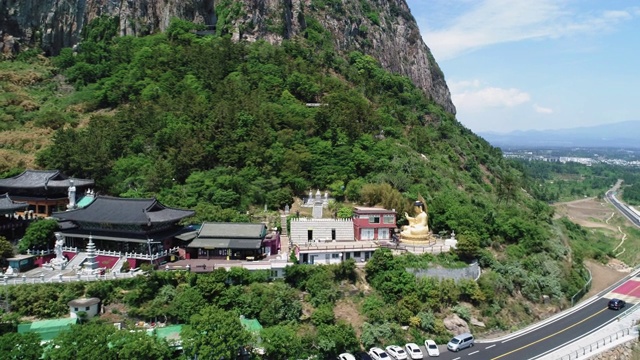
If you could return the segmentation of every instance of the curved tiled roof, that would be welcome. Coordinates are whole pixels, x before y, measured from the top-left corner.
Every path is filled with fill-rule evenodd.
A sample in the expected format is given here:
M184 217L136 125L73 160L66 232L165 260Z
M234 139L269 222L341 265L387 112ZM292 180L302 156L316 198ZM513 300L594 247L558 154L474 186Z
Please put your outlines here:
M68 220L78 222L149 225L153 224L178 221L184 218L194 215L195 211L170 208L166 207L154 198L146 199L133 199L102 196L97 196L90 204L83 208L69 211L52 213L52 217L62 220Z
M0 215L9 212L13 212L22 210L26 210L28 208L28 204L24 202L17 202L10 199L8 193L4 193L6 194L0 195Z
M4 179L0 179L0 188L20 188L24 189L33 188L44 188L48 187L59 188L68 188L70 185L70 180L73 180L75 186L89 186L94 184L93 180L89 179L69 178L57 170L27 170L16 176Z

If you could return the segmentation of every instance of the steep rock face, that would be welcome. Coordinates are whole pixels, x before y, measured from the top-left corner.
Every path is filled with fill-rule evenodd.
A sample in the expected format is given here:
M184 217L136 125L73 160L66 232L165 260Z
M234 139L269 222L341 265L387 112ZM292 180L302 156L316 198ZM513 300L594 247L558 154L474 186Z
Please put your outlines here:
M199 23L213 24L215 20L213 1L193 0L0 0L0 38L5 39L4 46L0 44L2 52L15 51L18 45L25 47L39 46L49 54L57 54L61 48L70 47L78 43L84 26L94 19L103 15L119 17L120 21L120 35L143 35L164 30L174 16ZM10 37L14 40L11 44L6 42ZM6 48L13 45L13 49Z
M218 34L230 33L233 38L251 41L262 39L275 44L304 34L310 22L315 20L331 33L336 49L344 54L356 50L375 57L385 69L408 77L429 96L448 111L456 114L444 76L423 40L405 0L156 0L0 0L0 52L15 51L18 46L40 46L51 54L56 54L61 48L75 45L79 40L82 28L93 19L102 15L120 17L120 35L141 35L165 30L173 16L198 23L215 26Z

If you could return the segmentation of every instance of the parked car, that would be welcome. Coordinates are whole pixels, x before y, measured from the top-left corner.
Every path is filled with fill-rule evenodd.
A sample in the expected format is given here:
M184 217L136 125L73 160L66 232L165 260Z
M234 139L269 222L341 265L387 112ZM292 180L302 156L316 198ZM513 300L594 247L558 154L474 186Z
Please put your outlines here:
M438 346L437 345L434 340L425 340L425 347L429 356L434 357L438 356L440 355Z
M423 353L418 345L414 343L407 343L405 346L405 350L408 355L410 359L415 360L419 359L423 359Z
M377 347L374 347L369 350L369 354L373 360L389 360L391 359L388 353L386 352L382 349Z
M348 353L343 353L339 355L338 356L338 360L356 360L356 359L352 354Z
M608 306L609 309L619 310L625 306L626 305L625 301L624 301L620 299L614 298L609 301Z
M357 360L371 360L371 356L370 355L363 351L358 351L358 352L354 354Z
M447 343L447 347L450 351L454 351L456 352L466 348L474 346L474 336L469 333L463 333L452 338L448 344Z
M406 351L401 347L397 345L391 345L386 347L386 349L387 353L397 360L404 360L408 359Z
M365 352L363 351L361 351L354 354L354 355L357 360L372 360L371 356Z

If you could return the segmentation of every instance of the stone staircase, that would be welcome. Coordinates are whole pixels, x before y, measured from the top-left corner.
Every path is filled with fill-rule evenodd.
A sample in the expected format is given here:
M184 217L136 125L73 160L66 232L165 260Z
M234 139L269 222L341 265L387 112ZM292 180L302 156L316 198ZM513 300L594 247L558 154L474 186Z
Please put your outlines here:
M66 266L66 269L72 269L80 266L82 263L87 257L87 253L85 252L78 252L73 258Z
M285 215L281 215L281 222L282 234L284 235L288 235L287 228L287 216Z
M115 273L120 273L122 267L125 261L127 261L127 258L125 257L120 257L113 267L112 267L111 271Z

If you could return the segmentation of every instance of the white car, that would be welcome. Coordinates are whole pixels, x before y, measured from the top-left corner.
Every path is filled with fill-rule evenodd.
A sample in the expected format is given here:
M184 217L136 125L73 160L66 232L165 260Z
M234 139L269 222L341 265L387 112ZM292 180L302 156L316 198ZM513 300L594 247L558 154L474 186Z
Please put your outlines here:
M436 344L433 340L426 340L425 343L425 347L429 356L433 357L438 356L440 355L438 346Z
M383 349L375 347L374 347L369 350L369 356L374 360L390 360L391 358Z
M407 343L405 346L406 353L407 353L410 359L415 360L419 359L423 359L423 354L420 348L417 344L413 343Z
M354 356L352 354L348 353L343 353L339 355L338 356L338 360L356 360Z
M403 348L402 350L402 347L395 345L391 345L386 347L386 349L387 353L397 360L404 360L408 359L407 354Z

